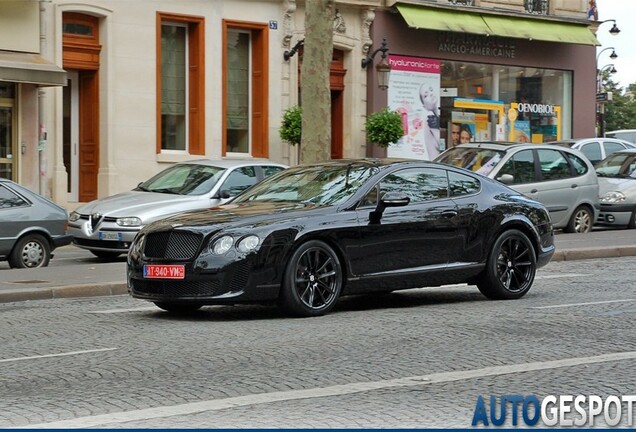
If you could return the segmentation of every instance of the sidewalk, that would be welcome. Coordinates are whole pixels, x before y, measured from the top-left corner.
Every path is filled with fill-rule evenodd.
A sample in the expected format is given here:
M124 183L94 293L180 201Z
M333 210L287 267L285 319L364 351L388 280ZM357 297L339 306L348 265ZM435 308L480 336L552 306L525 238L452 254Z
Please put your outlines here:
M97 262L90 259L86 259L77 264L55 265L38 269L10 269L6 266L0 269L0 303L59 298L71 298L127 294L125 271L126 265L123 259L116 262ZM594 232L587 234L558 234L555 241L557 248L553 261L609 258L613 257L636 256L636 230L608 230ZM74 248L72 245L65 248Z

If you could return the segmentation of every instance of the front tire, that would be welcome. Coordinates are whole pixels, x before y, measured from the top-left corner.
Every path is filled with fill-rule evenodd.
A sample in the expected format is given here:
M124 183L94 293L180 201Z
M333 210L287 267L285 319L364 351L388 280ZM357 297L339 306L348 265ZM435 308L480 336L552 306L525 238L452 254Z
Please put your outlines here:
M11 268L33 268L46 267L50 261L51 253L49 242L41 234L28 234L18 240L11 253L8 260Z
M585 206L578 206L575 210L570 219L566 228L565 227L565 232L570 233L587 233L591 231L594 223L593 214L589 208Z
M189 304L181 303L159 302L154 302L155 305L161 309L174 314L185 314L192 313L200 309L203 306L200 304Z
M515 299L523 297L531 288L536 272L536 257L534 249L528 237L520 231L514 229L503 232L494 244L489 256L486 268L478 281L477 285L481 293L491 299Z
M288 313L295 316L307 317L323 315L331 311L335 306L342 290L343 277L341 265L337 255L331 247L322 241L313 240L302 244L293 252L286 269L280 299L280 305Z
M636 228L636 211L634 211L631 215L630 219L628 223L627 228L632 229Z

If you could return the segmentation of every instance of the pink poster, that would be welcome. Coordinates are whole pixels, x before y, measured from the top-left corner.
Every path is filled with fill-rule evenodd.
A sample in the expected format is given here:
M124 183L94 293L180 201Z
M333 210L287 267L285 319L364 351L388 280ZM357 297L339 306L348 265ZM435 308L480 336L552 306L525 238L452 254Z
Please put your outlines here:
M402 116L405 135L396 143L388 147L387 156L394 157L433 160L440 152L440 60L417 57L390 55L389 60L391 69L388 92L388 104L390 109L399 112Z

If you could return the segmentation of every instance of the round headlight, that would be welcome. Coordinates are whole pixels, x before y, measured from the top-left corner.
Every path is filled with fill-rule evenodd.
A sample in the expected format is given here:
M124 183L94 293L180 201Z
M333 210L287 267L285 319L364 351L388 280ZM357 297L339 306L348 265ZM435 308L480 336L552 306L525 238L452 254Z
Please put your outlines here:
M600 198L601 201L607 203L619 203L625 200L626 196L622 193L617 191L610 191L612 192L607 192L604 196Z
M69 220L70 222L74 222L80 219L80 214L74 211L69 215Z
M254 235L249 235L241 240L238 244L238 250L243 253L248 252L255 250L258 245L260 240L258 236Z
M122 218L118 218L116 222L118 225L123 226L130 226L134 227L137 226L141 226L141 219L137 217L124 217Z
M232 246L233 242L233 238L230 236L223 236L214 242L213 247L213 253L219 255L224 254L229 251Z

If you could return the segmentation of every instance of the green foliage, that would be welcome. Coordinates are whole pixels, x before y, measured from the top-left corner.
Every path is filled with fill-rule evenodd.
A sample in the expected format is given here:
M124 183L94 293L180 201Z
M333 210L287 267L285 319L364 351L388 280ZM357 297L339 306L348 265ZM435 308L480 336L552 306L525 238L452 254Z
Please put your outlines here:
M380 147L385 148L398 141L404 134L401 115L395 111L391 111L388 107L383 110L372 114L368 116L365 125L368 141L374 143Z
M611 92L613 96L612 101L605 104L605 131L624 129L636 129L636 100L631 96L623 93L623 89L618 87L618 85L609 78L609 75L603 75L603 90ZM636 86L636 83L629 86L629 90L633 92Z
M294 106L287 109L283 114L281 126L279 132L280 138L291 145L295 145L300 144L302 132L302 108L298 106Z

